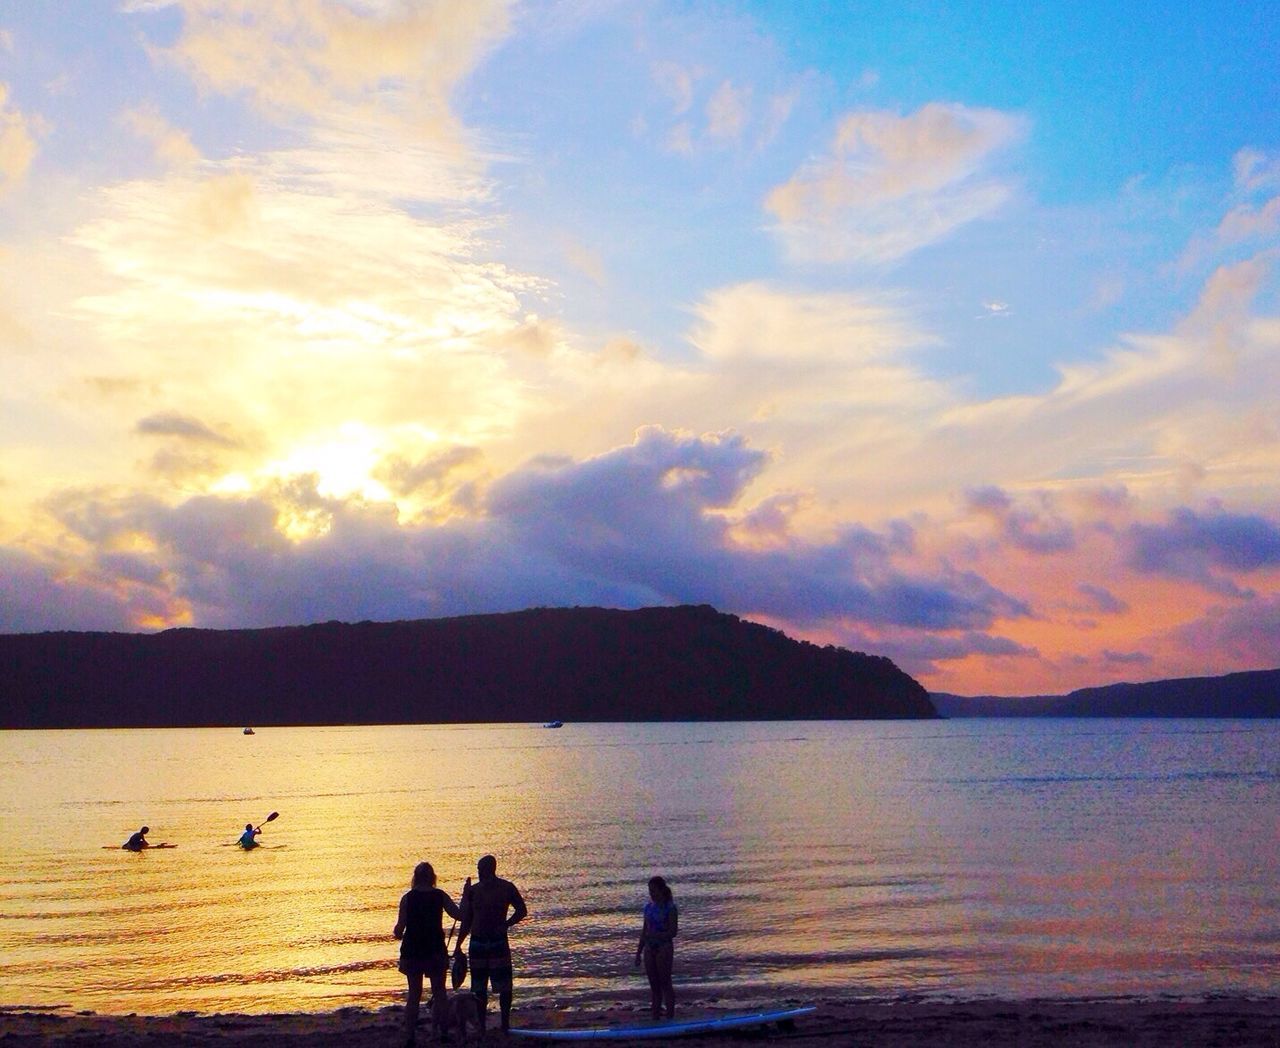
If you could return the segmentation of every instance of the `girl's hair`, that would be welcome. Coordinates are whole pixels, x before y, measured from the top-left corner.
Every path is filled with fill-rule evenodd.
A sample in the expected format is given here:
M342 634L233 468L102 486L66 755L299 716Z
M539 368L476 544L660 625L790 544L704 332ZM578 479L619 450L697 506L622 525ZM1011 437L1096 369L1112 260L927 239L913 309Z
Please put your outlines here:
M425 861L418 864L414 869L412 880L412 888L434 887L436 883L436 874L432 865Z
M664 903L669 904L673 901L673 894L671 889L663 877L659 876L654 876L648 881L648 886L651 893L656 893Z

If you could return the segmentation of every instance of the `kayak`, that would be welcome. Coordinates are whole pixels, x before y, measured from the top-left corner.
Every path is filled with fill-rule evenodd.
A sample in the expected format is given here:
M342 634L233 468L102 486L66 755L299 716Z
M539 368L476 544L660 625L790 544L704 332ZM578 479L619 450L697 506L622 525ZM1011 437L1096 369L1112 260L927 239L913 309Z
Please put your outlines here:
M124 850L134 852L138 852L162 849L173 849L178 845L166 842L152 845L149 845L145 848L133 849L125 848L122 846L101 846L105 850Z

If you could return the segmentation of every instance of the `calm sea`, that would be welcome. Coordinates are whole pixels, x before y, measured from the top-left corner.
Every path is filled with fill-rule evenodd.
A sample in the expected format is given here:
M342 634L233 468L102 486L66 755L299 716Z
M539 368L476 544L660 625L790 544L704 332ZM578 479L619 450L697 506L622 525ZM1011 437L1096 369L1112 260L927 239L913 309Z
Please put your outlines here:
M810 996L925 997L1265 994L1280 992L1280 721L954 721L515 726L264 728L250 738L237 729L0 732L0 802L6 847L0 857L0 1003L122 1012L315 1010L396 1003L403 987L390 930L413 864L427 858L455 897L478 856L489 851L525 894L532 916L514 932L519 999L569 1007L647 997L631 959L649 875L666 875L682 908L676 979L685 1000L739 1002ZM178 848L131 855L117 846L142 823ZM229 846L246 823L276 811L256 853Z

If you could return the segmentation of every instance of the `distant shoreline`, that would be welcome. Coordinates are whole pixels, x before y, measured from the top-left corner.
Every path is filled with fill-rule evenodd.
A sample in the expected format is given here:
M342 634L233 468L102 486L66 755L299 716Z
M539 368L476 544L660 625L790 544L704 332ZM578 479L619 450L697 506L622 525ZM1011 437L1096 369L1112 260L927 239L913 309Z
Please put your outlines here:
M1102 1001L1039 999L939 1002L910 1001L876 1002L838 999L816 1000L819 1009L787 1031L771 1027L751 1039L757 1041L888 1048L922 1048L937 1044L1037 1048L1063 1044L1101 1048L1141 1045L1198 1045L1273 1046L1280 1041L1280 999L1217 998L1201 1001L1110 999ZM402 1034L400 1007L390 1006L375 1010L345 1008L330 1012L259 1015L177 1013L166 1016L71 1014L10 1006L0 1008L0 1041L17 1045L80 1041L108 1048L139 1046L275 1044L379 1048L398 1043ZM518 998L514 1024L539 1028L580 1027L635 1021L636 1004L564 1014L545 1009L520 1008ZM721 1034L679 1038L687 1045L733 1045L738 1040ZM490 1030L487 1044L539 1043L504 1038ZM610 1042L625 1048L661 1043L656 1039ZM435 1043L426 1023L419 1027L419 1043ZM689 1008L686 1017L706 1012Z
M963 696L934 691L929 695L940 715L948 719L1003 717L1175 719L1280 719L1280 669L1243 671L1219 676L1166 679L1141 683L1122 683L1086 688L1059 695L1009 696Z

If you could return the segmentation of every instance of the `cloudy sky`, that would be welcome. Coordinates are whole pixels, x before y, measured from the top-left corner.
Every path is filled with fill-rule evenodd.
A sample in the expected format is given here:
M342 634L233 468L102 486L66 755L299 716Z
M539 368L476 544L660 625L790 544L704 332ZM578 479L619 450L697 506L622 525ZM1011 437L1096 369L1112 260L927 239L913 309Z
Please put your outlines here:
M1272 2L1019 4L427 0L8 0L0 4L0 631L248 626L437 616L538 606L704 603L816 640L888 655L934 690L1013 694L1280 665L1280 28Z

